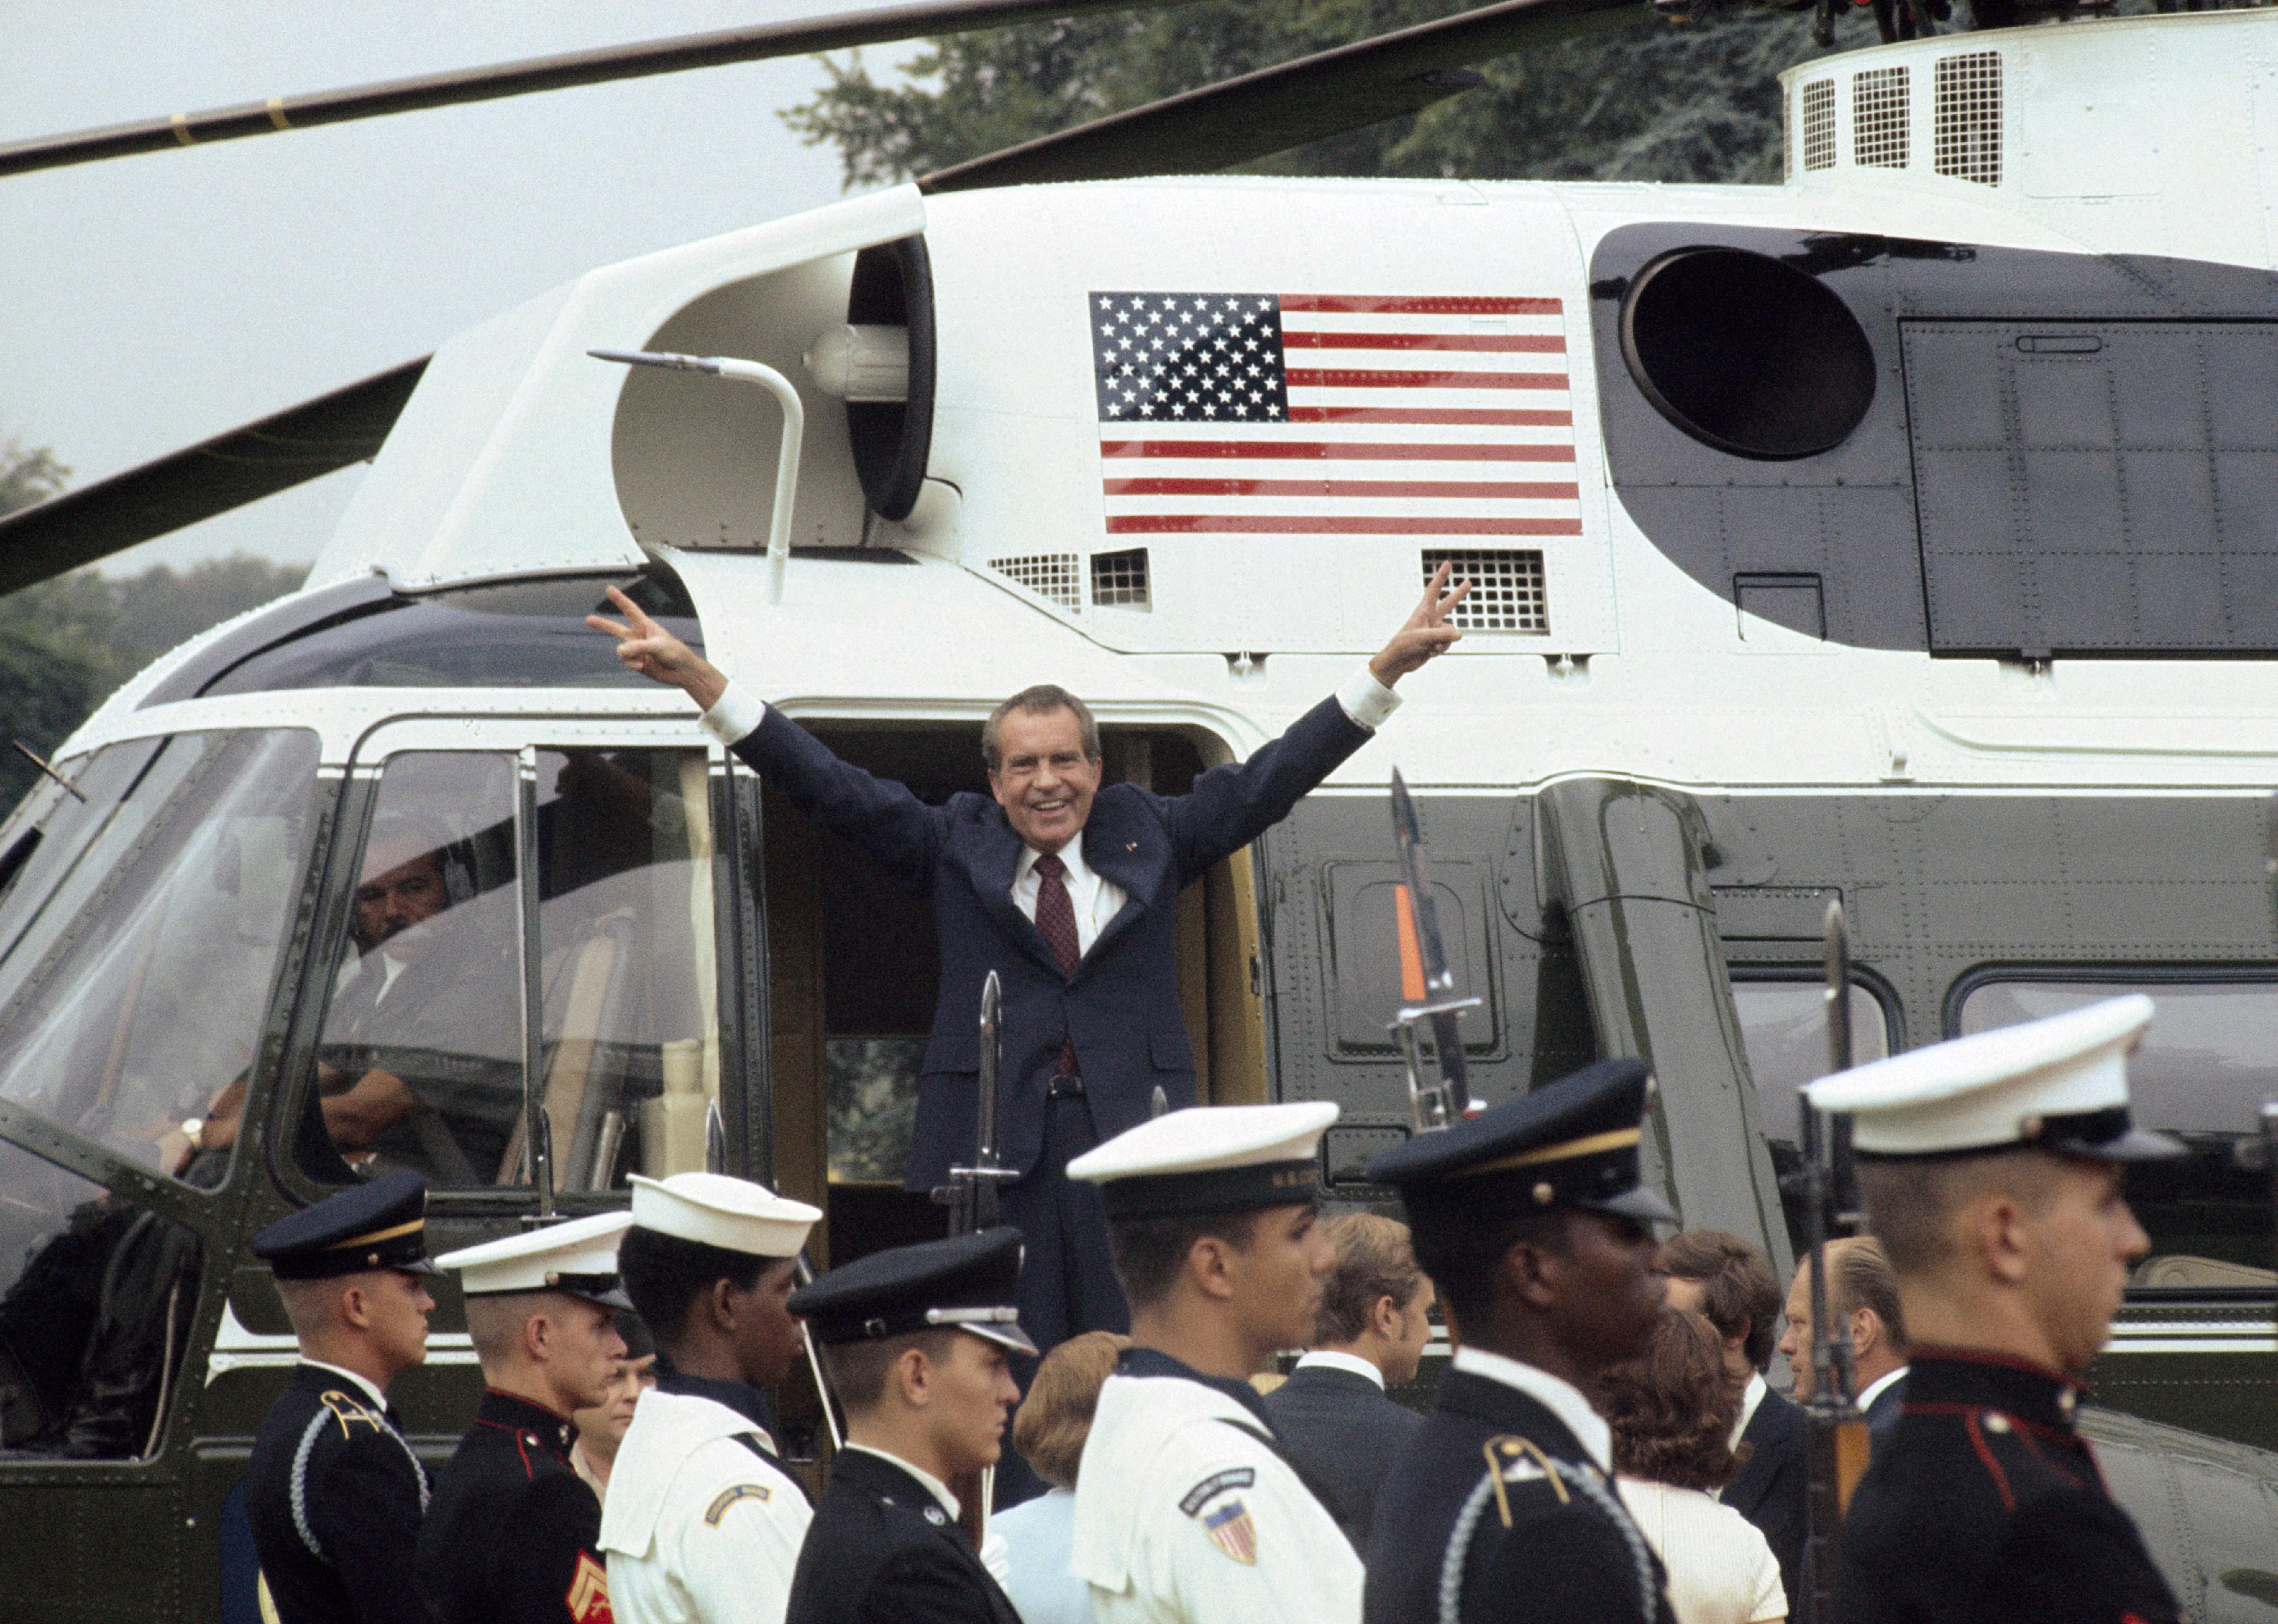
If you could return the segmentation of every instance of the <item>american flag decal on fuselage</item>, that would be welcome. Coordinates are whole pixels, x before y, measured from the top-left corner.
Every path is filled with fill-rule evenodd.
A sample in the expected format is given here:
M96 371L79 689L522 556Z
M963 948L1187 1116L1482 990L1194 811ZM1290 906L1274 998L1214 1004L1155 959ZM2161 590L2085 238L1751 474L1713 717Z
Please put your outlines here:
M1561 301L1554 297L1097 293L1090 296L1106 528L1111 536L1242 533L1487 538L1579 535L1581 523Z

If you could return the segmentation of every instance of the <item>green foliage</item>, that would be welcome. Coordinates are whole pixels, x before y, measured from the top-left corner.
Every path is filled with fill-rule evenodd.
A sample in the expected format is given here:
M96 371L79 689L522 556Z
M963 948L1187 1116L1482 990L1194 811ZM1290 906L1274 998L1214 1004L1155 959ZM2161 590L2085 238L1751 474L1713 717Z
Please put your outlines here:
M179 573L164 565L116 582L86 569L0 597L0 812L12 806L39 774L11 743L18 738L46 758L123 682L163 652L219 621L295 589L306 570L240 556L201 564ZM61 489L69 473L46 449L26 450L12 440L0 442L0 513L31 504Z
M1679 181L1773 181L1780 170L1779 71L1823 53L1810 41L1808 12L1717 11L1680 26L1647 16L1626 27L1482 65L1487 84L1411 117L1349 133L1250 166L1282 173ZM1189 4L929 41L909 65L907 83L874 81L860 55L825 63L831 80L814 100L783 115L811 143L836 143L848 187L893 182L1211 82L1468 9L1462 0L1200 0ZM1848 5L1839 19L1838 48L1871 42L1872 22Z

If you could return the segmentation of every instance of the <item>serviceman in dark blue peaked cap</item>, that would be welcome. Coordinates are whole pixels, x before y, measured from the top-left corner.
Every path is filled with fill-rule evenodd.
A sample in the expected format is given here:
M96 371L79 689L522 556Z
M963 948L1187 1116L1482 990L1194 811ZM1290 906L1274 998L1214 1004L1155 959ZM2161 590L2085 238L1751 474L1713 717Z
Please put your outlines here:
M424 1179L415 1171L391 1174L290 1215L259 1232L254 1254L270 1263L302 1361L264 1420L248 1465L247 1506L264 1584L279 1624L429 1624L413 1571L416 1545L429 1494L428 1480L385 1396L394 1376L423 1361L432 1300L424 1281L438 1272L425 1253Z
M1007 1352L1035 1353L1016 1310L1023 1245L1019 1229L1005 1226L875 1254L827 1274L791 1296L789 1305L818 1343L847 1422L847 1437L799 1553L785 1624L857 1624L889 1620L914 1624L1020 1624L1019 1616L959 1521L965 1506L951 1486L996 1463L1018 1388L1006 1366Z
M1398 1188L1408 1212L1416 1259L1438 1286L1456 1350L1432 1412L1380 1491L1366 1565L1365 1624L1434 1624L1529 1617L1574 1624L1672 1624L1662 1566L1613 1491L1610 1430L1586 1398L1605 1369L1642 1352L1665 1301L1653 1224L1676 1222L1666 1202L1640 1182L1640 1129L1652 1087L1648 1068L1634 1059L1601 1062L1443 1132L1421 1135L1372 1161L1369 1178Z

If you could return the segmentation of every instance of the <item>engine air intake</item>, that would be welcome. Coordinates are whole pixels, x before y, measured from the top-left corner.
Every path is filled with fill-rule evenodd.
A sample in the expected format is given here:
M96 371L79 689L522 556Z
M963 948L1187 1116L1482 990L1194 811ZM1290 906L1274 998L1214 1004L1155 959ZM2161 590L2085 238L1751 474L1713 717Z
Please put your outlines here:
M1728 248L1681 248L1646 266L1632 285L1620 311L1620 345L1632 377L1657 410L1686 433L1720 450L1756 460L1785 460L1815 455L1839 445L1862 420L1875 395L1876 365L1871 345L1848 306L1820 280L1789 263L1760 253Z

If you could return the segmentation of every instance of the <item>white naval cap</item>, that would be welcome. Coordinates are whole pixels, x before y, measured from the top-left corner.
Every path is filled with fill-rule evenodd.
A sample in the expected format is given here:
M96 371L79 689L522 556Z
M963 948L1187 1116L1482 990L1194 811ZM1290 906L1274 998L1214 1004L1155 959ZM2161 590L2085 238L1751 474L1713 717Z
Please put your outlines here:
M630 1212L617 1211L590 1216L512 1235L445 1254L435 1261L442 1269L458 1273L463 1294L471 1297L555 1290L614 1308L631 1308L618 1285L616 1254L620 1238L633 1221Z
M1862 1065L1808 1085L1808 1098L1818 1109L1851 1115L1854 1150L1865 1156L1910 1157L1988 1152L2024 1145L2111 1161L2150 1160L2181 1154L2183 1147L2167 1135L2136 1129L2129 1116L2126 1060L2154 1013L2152 1000L2139 994L2100 1002L2059 1015L1956 1039Z
M742 1254L776 1259L791 1258L801 1253L813 1225L823 1216L818 1208L779 1195L756 1182L710 1172L683 1172L661 1180L632 1174L631 1223L642 1230Z
M1265 1105L1189 1108L1143 1122L1068 1163L1067 1176L1098 1185L1110 1219L1250 1210L1312 1201L1318 1175L1318 1147L1323 1133L1339 1115L1339 1106L1327 1101Z

